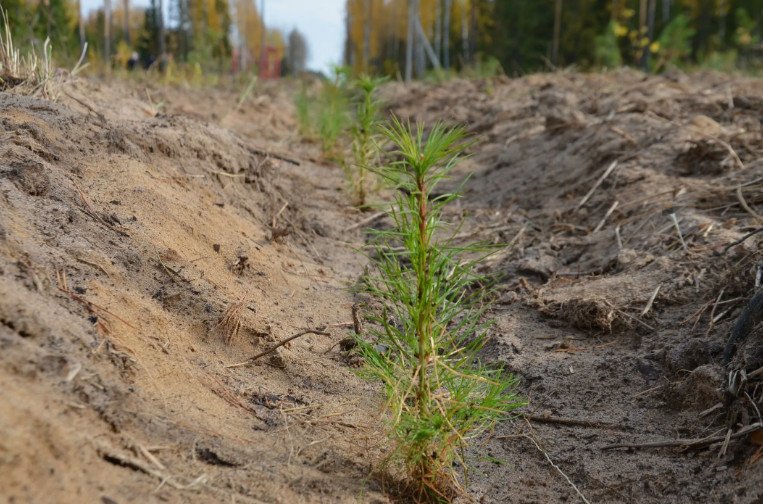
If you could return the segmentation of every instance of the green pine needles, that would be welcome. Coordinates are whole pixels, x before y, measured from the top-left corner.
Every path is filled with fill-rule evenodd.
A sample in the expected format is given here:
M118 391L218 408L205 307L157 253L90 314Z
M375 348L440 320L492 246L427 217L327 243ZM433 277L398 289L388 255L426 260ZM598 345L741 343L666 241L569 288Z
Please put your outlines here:
M381 127L381 133L397 147L392 164L376 172L395 187L397 195L388 212L396 224L388 231L371 231L375 238L375 269L363 277L364 291L380 301L382 308L366 315L378 340L371 344L358 337L360 350L367 364L363 372L366 378L379 380L385 385L387 414L392 450L381 466L387 474L405 476L407 490L417 502L444 502L464 492L457 467L462 467L465 485L468 465L464 454L471 440L525 403L514 394L519 380L501 369L482 365L476 355L486 342L485 329L488 324L481 322L495 280L475 273L475 265L490 253L490 247L480 244L457 248L451 243L456 231L441 220L443 208L461 193L435 195L434 188L448 176L467 146L463 127L447 127L438 121L425 139L423 126L412 127L394 118L390 125Z
M356 105L356 115L355 122L350 129L352 141L352 160L349 165L345 165L345 170L355 205L359 207L365 207L368 189L369 170L373 170L378 166L379 152L377 145L379 121L379 115L381 104L374 96L377 87L388 79L384 78L373 78L362 74L354 83L359 92Z

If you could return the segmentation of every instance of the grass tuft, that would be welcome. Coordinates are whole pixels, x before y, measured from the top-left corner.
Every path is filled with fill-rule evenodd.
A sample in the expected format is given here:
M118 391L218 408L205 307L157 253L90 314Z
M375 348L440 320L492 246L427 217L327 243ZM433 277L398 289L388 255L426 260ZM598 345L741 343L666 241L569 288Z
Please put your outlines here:
M300 90L297 94L295 102L301 135L308 140L319 139L325 158L332 160L340 160L342 156L342 151L345 146L341 141L349 126L348 76L349 71L341 67L334 67L332 78L321 83L320 89L316 92L309 88L307 81L303 81Z
M39 95L46 99L56 101L59 97L66 72L56 72L52 56L52 44L49 38L44 41L41 59L32 48L26 56L22 56L20 50L14 43L6 11L0 8L0 12L3 23L3 29L0 33L0 91L6 91L11 89L20 94ZM80 61L70 74L75 75L83 68L82 63L87 46L86 44Z

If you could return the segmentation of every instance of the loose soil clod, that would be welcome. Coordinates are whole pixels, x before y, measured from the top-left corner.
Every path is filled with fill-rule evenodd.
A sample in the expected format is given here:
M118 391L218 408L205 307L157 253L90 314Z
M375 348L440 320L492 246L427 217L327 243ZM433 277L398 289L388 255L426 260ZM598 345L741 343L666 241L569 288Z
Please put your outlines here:
M241 312L246 302L248 295L246 291L239 301L233 304L226 309L220 321L215 328L221 331L224 342L229 345L233 342L237 335L241 324Z

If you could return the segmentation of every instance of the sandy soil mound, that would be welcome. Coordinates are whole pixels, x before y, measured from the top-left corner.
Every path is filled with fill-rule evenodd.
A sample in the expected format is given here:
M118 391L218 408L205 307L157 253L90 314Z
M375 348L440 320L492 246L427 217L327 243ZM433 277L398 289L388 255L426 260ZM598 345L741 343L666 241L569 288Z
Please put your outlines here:
M231 502L286 502L355 501L369 468L363 438L377 429L361 411L375 409L374 393L351 372L335 344L343 337L352 299L343 288L359 273L359 261L339 235L351 213L340 199L341 181L333 170L298 161L302 153L292 150L285 162L273 137L288 138L289 99L281 94L263 95L287 120L276 133L258 108L249 105L247 122L270 128L270 137L247 137L187 114L148 114L151 104L117 84L111 87L86 83L69 92L68 106L1 93L2 133L0 176L0 319L3 413L0 418L3 495L14 502ZM306 328L331 334L306 336L249 366L226 368ZM218 111L233 110L236 96L215 96ZM191 94L166 106L193 107L198 97Z
M0 475L0 497L10 502L358 502L389 502L373 480L364 481L384 444L379 418L379 389L352 373L358 363L341 343L351 329L351 305L358 300L345 289L363 272L361 214L348 205L339 168L322 162L316 147L297 138L291 94L277 85L262 87L239 108L236 93L82 82L66 87L59 104L0 92ZM457 175L471 174L464 197L447 214L454 220L467 217L458 239L511 243L483 266L506 274L490 317L496 320L484 357L519 374L530 405L526 419L504 423L477 449L470 490L480 502L759 502L763 497L760 414L763 404L763 296L755 297L763 257L761 233L729 246L763 224L763 83L717 75L647 77L625 70L605 75L560 74L427 85L390 84L382 90L393 113L429 122L440 118L466 124L480 138ZM310 332L254 362L246 360L305 330Z

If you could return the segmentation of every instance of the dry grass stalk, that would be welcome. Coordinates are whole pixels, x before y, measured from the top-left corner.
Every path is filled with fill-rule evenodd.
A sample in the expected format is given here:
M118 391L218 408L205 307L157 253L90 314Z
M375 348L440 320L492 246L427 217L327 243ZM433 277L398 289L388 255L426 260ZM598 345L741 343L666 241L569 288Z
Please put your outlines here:
M218 495L221 501L245 502L255 504L263 504L263 502L244 495L210 485L207 481L209 477L204 473L193 479L168 473L155 469L136 457L122 453L99 442L96 446L97 451L102 458L108 461L136 471L144 473L161 481L156 491L165 485L177 490L197 490L202 488Z
M231 345L236 336L240 327L241 317L241 313L249 293L246 291L238 302L233 304L226 310L216 328L222 332L224 342L228 345Z
M606 221L613 212L617 207L619 205L619 201L616 200L609 208L599 223L595 228L593 231L595 233L601 230L604 226L606 222Z
M649 299L648 300L646 305L644 309L642 310L641 315L642 317L647 315L651 309L656 298L661 288L661 284L659 284L653 292Z
M4 29L0 36L0 89L13 88L19 88L27 94L34 94L39 91L44 98L55 101L58 96L57 90L54 92L52 84L53 80L52 51L50 39L46 39L43 45L43 59L39 58L34 50L30 51L27 57L22 57L18 48L14 45L6 11L0 7Z
M618 165L618 160L614 160L608 167L596 182L590 190L578 204L575 208L575 211L579 210L590 198L596 190L604 181L614 170Z
M112 224L103 219L99 214L95 212L88 202L81 188L74 182L74 185L79 194L86 209L82 210L88 215L105 226L113 230L119 234L123 236L129 237L130 235L124 231L116 227Z
M530 434L521 434L506 436L502 436L496 437L496 439L505 440L524 438L530 440L536 448L545 458L549 463L566 481L575 491L585 504L590 504L590 502L564 471L553 461L545 450L541 446L541 444L532 426L528 420L525 420L527 426Z
M763 429L763 424L759 423L755 423L744 427L734 434L730 428L725 434L719 434L722 430L704 438L694 439L674 439L662 441L639 443L624 443L612 444L601 447L602 450L608 450L622 448L633 448L637 449L650 448L661 448L672 447L685 449L690 449L703 448L718 443L722 443L727 446L729 441L735 439L742 438Z
M256 413L249 407L235 394L227 387L214 375L208 373L204 376L199 376L197 377L200 382L209 388L216 395L231 405L243 409L248 412L254 414L256 417Z
M738 185L736 191L736 195L740 204L745 211L759 221L762 217L754 210L749 206L743 195L742 190L742 185Z

